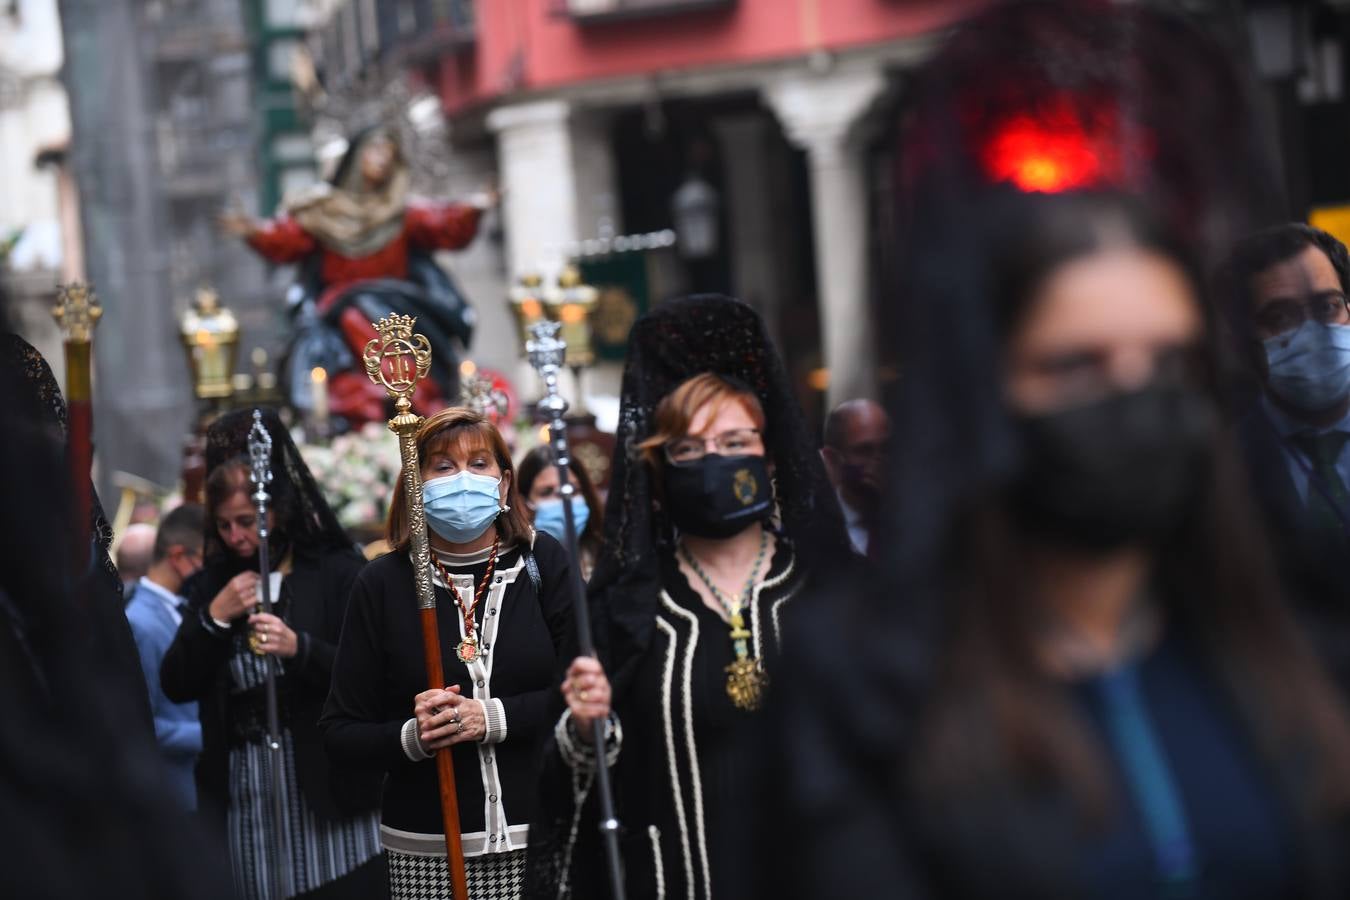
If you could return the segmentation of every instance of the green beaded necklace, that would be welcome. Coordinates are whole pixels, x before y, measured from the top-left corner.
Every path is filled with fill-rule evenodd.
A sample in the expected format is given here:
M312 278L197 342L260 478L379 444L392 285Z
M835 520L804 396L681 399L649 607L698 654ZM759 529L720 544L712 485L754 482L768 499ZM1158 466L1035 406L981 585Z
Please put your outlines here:
M745 586L741 593L730 598L717 588L682 542L678 545L681 556L726 612L731 631L731 637L736 658L725 670L728 674L727 691L734 705L743 710L752 711L760 706L764 692L768 685L768 677L759 661L750 656L749 641L752 635L745 625L744 611L750 602L768 547L768 530L762 529L758 552Z

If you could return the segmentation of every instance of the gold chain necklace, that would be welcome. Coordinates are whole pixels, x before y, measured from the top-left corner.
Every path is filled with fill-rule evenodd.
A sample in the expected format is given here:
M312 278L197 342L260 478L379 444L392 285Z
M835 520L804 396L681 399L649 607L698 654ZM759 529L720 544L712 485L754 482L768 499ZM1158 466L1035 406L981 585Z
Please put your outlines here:
M478 586L471 605L466 607L462 601L451 577L433 551L432 557L448 590L462 613L465 624L465 636L458 644L456 650L457 658L466 665L478 660L480 653L475 634L476 627L474 615L485 595L494 573L498 555L500 538L494 540L483 580Z
M759 709L770 679L763 668L762 662L749 654L749 639L753 636L745 625L744 611L753 598L753 593L768 546L768 531L762 530L758 552L742 593L729 599L717 588L682 542L679 545L679 552L694 573L708 589L727 614L736 659L724 669L728 675L726 688L729 698L737 708L748 712Z

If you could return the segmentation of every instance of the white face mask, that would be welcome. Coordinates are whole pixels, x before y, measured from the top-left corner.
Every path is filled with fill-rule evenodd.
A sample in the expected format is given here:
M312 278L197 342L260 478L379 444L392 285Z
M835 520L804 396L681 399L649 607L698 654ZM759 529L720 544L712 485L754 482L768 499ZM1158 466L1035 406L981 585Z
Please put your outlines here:
M1278 398L1296 410L1307 413L1318 413L1330 409L1350 395L1350 325L1329 325L1308 321L1293 331L1263 341L1268 367L1268 387Z

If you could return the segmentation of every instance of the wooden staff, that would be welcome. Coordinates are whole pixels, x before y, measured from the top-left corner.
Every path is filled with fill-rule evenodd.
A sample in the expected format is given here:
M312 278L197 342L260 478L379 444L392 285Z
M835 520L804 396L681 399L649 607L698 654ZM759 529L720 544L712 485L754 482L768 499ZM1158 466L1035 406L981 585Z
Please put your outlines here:
M363 358L368 376L395 400L395 416L387 425L399 438L405 500L407 505L416 596L420 612L428 689L443 689L446 682L442 661L431 560L423 502L423 491L416 435L424 419L412 412L411 397L418 382L427 375L431 362L430 344L424 335L412 333L416 318L394 314L373 324L379 337L367 343ZM436 762L452 895L457 900L467 900L468 896L452 755L449 747L436 751Z
M92 539L92 336L102 310L94 291L86 284L74 282L59 287L58 300L51 313L64 334L66 365L65 395L68 421L67 440L67 458L73 505L71 513L73 518L72 548L77 572L83 573L89 565Z

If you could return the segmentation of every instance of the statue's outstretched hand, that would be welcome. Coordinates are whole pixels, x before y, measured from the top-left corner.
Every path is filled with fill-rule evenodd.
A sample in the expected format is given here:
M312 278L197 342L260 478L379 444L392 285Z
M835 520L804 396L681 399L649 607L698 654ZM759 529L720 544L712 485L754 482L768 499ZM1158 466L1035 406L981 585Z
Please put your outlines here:
M259 229L259 224L251 217L241 212L231 211L220 215L217 221L220 228L226 233L239 238L248 238L254 235Z

